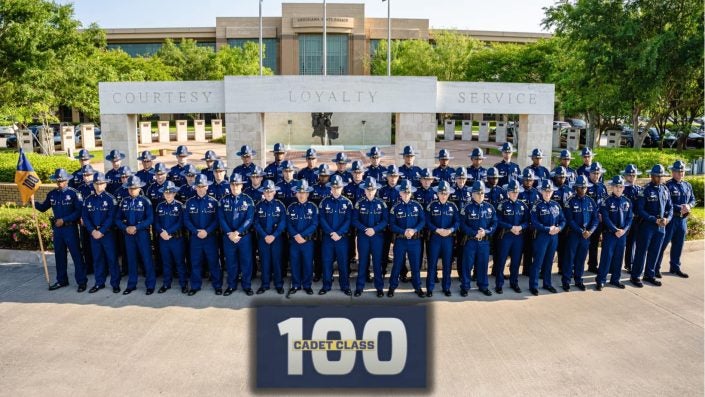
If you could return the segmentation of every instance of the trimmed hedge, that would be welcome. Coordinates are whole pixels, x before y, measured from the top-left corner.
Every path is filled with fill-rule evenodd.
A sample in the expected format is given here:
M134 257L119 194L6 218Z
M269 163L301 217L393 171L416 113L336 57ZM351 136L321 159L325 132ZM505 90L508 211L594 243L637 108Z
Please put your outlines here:
M71 173L79 169L80 165L78 161L63 155L46 156L34 153L27 153L27 157L40 179L45 183L50 183L49 177L54 173L55 169L60 168L65 168L67 172ZM8 182L13 183L19 156L19 152L13 153L0 153L0 182Z
M686 150L679 152L675 149L669 149L659 150L655 148L645 148L637 150L630 148L599 148L594 151L597 153L593 161L599 162L606 170L605 177L610 178L615 175L624 170L628 164L634 164L643 173L651 169L656 164L662 164L667 168L673 164L676 160L683 160L689 163L693 160L703 157L703 150ZM583 163L579 151L573 153L574 160L571 162L571 166L578 167Z
M699 175L695 176L688 176L683 179L687 180L692 186L695 197L697 201L696 206L701 207L705 207L705 175Z
M11 249L39 250L36 223L33 216L33 210L28 207L21 207L11 203L0 206L0 248ZM52 211L41 213L37 211L37 220L39 224L45 249L53 249L52 236L53 236L49 218Z

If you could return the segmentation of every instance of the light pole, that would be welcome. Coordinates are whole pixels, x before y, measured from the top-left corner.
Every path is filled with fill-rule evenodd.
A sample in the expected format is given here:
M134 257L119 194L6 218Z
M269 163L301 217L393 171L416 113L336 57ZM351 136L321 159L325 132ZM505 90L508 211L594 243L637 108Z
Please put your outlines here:
M263 27L262 8L262 4L263 0L259 0L259 75L263 77Z
M323 75L326 76L327 74L327 5L326 0L323 0L323 38L322 42L323 54Z
M387 28L388 32L387 39L387 76L391 76L391 0L382 0L383 2L386 1L388 6L388 15L387 19L388 24Z

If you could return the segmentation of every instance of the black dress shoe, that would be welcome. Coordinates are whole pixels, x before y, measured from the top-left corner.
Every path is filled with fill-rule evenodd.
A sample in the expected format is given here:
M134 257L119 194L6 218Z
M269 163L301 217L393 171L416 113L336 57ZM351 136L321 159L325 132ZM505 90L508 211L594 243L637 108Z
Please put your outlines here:
M415 289L415 293L421 298L424 298L426 296L422 289L418 289L416 291Z
M87 292L92 293L94 293L106 287L104 286L94 286Z
M625 289L626 287L623 283L619 282L615 283L609 283L612 285L620 289Z
M318 295L325 295L328 291L324 289L322 289L318 291Z
M189 288L187 287L183 287L182 286L181 291L183 294L187 294L189 292Z
M149 288L147 289L146 290L146 295L150 295L154 293L154 289L153 288Z
M77 292L80 293L84 292L87 288L86 284L79 284L77 288Z
M483 289L479 291L482 293L486 296L492 296L492 292L488 289Z
M562 289L567 292L570 291L570 285L568 284L562 284Z
M221 288L217 288L216 290L215 288L215 295L221 295L223 294L223 290Z
M293 287L288 290L288 295L292 295L297 293L296 292L300 289L296 288L293 288Z
M394 289L389 289L387 293L387 297L393 297L394 295Z
M127 288L123 291L123 295L128 295L136 289L132 288Z
M579 283L575 285L577 286L576 287L582 291L585 291L586 289L586 285L585 287L584 283Z
M503 294L503 289L500 287L496 287L495 290L496 293L499 294Z
M651 284L655 286L660 286L662 285L661 281L657 280L654 278L643 278L643 281Z
M642 288L643 287L643 283L637 278L630 278L630 282L636 287L638 288Z
M232 288L228 288L223 292L223 296L229 296L237 289Z
M247 296L250 296L254 295L254 291L250 288L246 288L245 290L244 288L244 291Z
M450 290L444 290L443 292L446 297L448 297L452 296L452 294Z
M511 285L512 290L516 293L520 293L522 292L521 288L517 285L513 285L512 287Z
M427 290L426 295L426 297L430 297L429 298L433 296L433 291Z
M314 275L312 281L315 282L319 282L321 280L321 276L319 275Z
M595 286L595 290L598 291L602 291L603 286L602 285L600 282L597 282Z
M121 291L120 287L114 287L113 289L113 293L119 293Z
M362 295L362 291L360 290L355 290L354 295L356 297L360 297Z
M658 279L662 278L662 275L660 271L656 271L654 276L656 277L654 278L660 278Z
M282 294L284 294L284 288L282 287L278 287L280 288L276 288L277 293L281 295Z
M352 295L352 293L351 289L347 288L349 289L343 289L342 291L345 295L350 296Z
M312 289L313 288L304 288L305 293L308 295L313 295L314 293Z
M376 296L379 298L383 297L384 295L384 294L383 290L377 290Z
M188 296L193 296L199 292L201 290L199 289L190 289L188 292Z
M399 277L399 281L403 283L408 283L409 281L409 279L407 275L400 275Z
M256 294L261 294L265 293L266 289L264 287L260 287L256 292Z
M166 292L166 291L170 289L170 287L162 286L157 292L160 294L162 294Z
M543 287L543 289L547 290L552 293L557 293L557 291L553 286L549 286L547 287Z
M537 296L539 295L539 293L538 289L534 288L530 288L530 291L532 295Z
M688 274L681 271L682 270L677 270L674 272L669 272L672 274L682 278L689 278L689 276Z
M65 284L59 283L58 282L53 284L48 288L49 291L53 291L58 289L70 285L67 283Z
M461 289L460 291L460 295L463 297L467 297L468 295L468 291L464 289Z

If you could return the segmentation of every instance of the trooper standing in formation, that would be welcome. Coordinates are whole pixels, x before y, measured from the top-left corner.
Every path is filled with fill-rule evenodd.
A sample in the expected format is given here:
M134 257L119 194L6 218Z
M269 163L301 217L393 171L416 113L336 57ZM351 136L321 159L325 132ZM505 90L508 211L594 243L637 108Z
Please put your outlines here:
M161 294L170 289L173 277L173 270L176 270L181 292L185 294L189 292L185 256L185 242L186 238L183 226L184 209L183 204L175 199L178 189L172 181L168 181L159 189L163 196L163 200L156 205L154 224L153 228L158 237L158 243L163 272L163 284L157 292Z
M467 296L470 286L470 273L475 267L477 274L477 285L480 292L487 296L491 296L493 292L489 291L488 266L490 251L489 241L497 226L497 219L496 214L492 206L484 201L485 187L483 181L474 181L472 187L472 201L465 206L461 213L461 230L465 233L465 238L462 264L463 268L461 279L461 296Z
M625 182L624 194L632 203L633 221L633 225L638 225L641 221L635 207L637 203L638 196L643 189L643 187L635 184L635 180L638 175L641 175L636 166L629 163L621 173L623 175ZM627 232L626 243L626 247L624 257L624 268L626 272L631 273L633 261L635 253L636 240L637 232L635 227L631 227Z
M624 189L624 179L620 176L614 176L610 183L612 190L612 194L604 200L600 208L602 219L604 226L602 249L595 289L599 292L606 281L607 274L611 273L610 284L622 289L626 288L620 281L621 270L620 269L626 245L626 234L632 226L633 216L633 203L623 195Z
M434 189L438 198L427 205L426 222L427 227L431 235L427 246L428 254L428 269L426 283L426 297L432 297L434 291L438 260L441 259L443 268L442 273L442 290L445 296L451 296L451 271L452 265L454 236L460 227L460 212L455 204L448 199L454 191L449 182L442 179Z
M562 209L559 204L551 200L553 192L553 184L549 179L543 179L540 184L541 200L534 204L531 210L531 222L535 235L531 271L529 282L530 292L534 295L538 295L538 284L539 274L543 275L543 288L552 293L558 292L552 285L551 274L551 269L558 242L558 235L565 226L565 220Z
M353 206L351 201L342 195L343 188L347 185L343 180L342 176L337 174L332 176L328 185L332 193L323 199L319 205L320 221L319 221L322 233L321 252L323 272L322 273L323 285L317 294L324 295L332 288L333 276L333 265L334 259L338 265L339 283L341 291L346 295L352 295L349 283L348 266L348 236L351 226Z
M196 176L195 183L196 195L185 202L184 225L191 235L189 243L189 251L191 267L190 288L188 295L193 296L201 290L204 266L208 266L212 284L216 295L222 295L222 274L217 254L216 230L218 225L217 214L218 202L212 197L207 195L207 190L210 183L205 175Z
M423 298L425 294L421 287L420 273L421 261L421 249L422 245L421 232L425 225L424 209L418 202L411 199L416 189L410 179L404 179L396 188L399 192L400 200L390 208L389 221L389 230L393 234L394 244L394 259L387 296L392 298L399 283L399 276L404 262L408 259L412 285L417 295Z
M518 164L511 161L512 156L515 151L512 144L508 142L505 142L498 148L502 154L503 160L495 164L494 167L497 168L500 178L498 183L502 186L507 185L511 179L519 179L521 175L521 170Z
M566 246L568 262L564 264L562 271L562 289L569 292L571 278L573 278L576 287L582 291L586 289L583 280L583 274L586 260L591 241L591 237L595 232L599 223L598 214L599 208L596 202L592 198L587 196L588 183L587 178L583 175L578 176L574 185L576 194L565 204L564 212L567 226L569 233L567 240L568 246Z
M123 232L124 236L128 267L128 284L122 295L128 295L136 289L138 280L138 260L145 266L145 286L147 295L151 295L154 291L156 283L156 276L152 258L149 229L153 221L153 212L150 201L144 196L140 194L144 183L136 176L130 176L124 186L129 192L129 196L123 199L118 208L116 225Z
M262 294L270 289L271 281L270 275L274 276L274 285L278 294L283 294L283 275L286 271L286 267L279 266L277 262L282 256L287 237L285 232L287 216L285 205L274 196L281 188L275 185L273 181L267 179L262 186L263 199L256 206L254 218L254 226L257 237L257 245L260 256L262 277L260 286L256 294ZM286 179L286 172L284 172L284 182ZM289 190L293 192L293 185Z
M318 209L312 202L308 201L309 196L313 189L309 185L306 179L298 180L293 189L298 199L287 208L287 229L290 240L291 284L288 294L293 294L302 289L309 295L313 294L312 286L313 264L314 249L312 240L318 227Z
M222 242L225 259L227 276L227 287L223 294L229 297L237 288L237 275L242 274L241 280L242 288L246 295L250 296L254 294L251 285L253 258L252 251L253 247L251 229L255 212L255 203L249 196L242 193L244 182L240 174L233 173L230 178L230 194L222 198L219 203L218 212L219 223L222 234Z
M353 225L357 230L358 261L359 265L354 296L359 298L363 291L369 269L370 257L372 257L372 265L374 277L374 286L378 297L382 297L384 285L382 253L382 248L384 240L383 232L388 226L388 213L385 201L375 196L380 188L374 177L366 177L361 185L365 195L355 205L355 209L353 213Z
M510 258L510 276L509 274L510 287L517 293L521 293L521 289L518 282L519 268L524 244L524 236L529 224L529 210L528 205L517 199L522 189L517 180L510 180L506 188L508 199L499 204L497 208L498 224L497 232L498 244L498 249L494 264L496 280L495 291L499 294L503 294L504 276L504 268L507 258Z

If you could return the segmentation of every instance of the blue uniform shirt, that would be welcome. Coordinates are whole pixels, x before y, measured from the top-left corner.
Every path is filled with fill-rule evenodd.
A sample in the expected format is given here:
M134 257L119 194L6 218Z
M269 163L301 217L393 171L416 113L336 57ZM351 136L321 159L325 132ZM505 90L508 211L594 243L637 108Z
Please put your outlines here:
M69 187L62 189L54 189L48 193L45 200L41 203L35 201L35 208L41 212L44 212L51 208L55 219L62 219L65 223L70 222L77 222L82 214L82 196L78 191Z
M265 176L266 179L271 180L276 184L282 180L282 171L280 168L280 162L275 161L267 165L264 170Z
M518 199L526 204L529 209L533 208L533 205L539 201L542 200L541 195L537 189L532 187L528 189L524 188L525 190L519 193Z
M580 175L584 175L589 181L590 173L590 167L592 166L583 164L579 167L578 168L576 172L578 176ZM599 179L600 182L603 182L603 175L601 175Z
M224 197L230 194L230 190L229 183L225 180L220 181L219 183L214 181L211 185L208 186L207 194L212 197L219 201Z
M83 224L89 232L97 230L103 234L107 234L112 229L114 225L117 206L117 202L113 196L104 191L101 195L92 194L85 199L83 204L82 215Z
M319 205L323 199L331 195L331 188L325 185L327 184L316 183L313 187L313 192L309 195L309 200L316 205Z
M211 168L205 168L200 171L201 174L206 175L207 180L213 182L214 182L215 178L214 177L214 170Z
M385 229L388 223L388 213L386 204L380 198L376 197L372 200L368 200L366 196L363 196L355 205L355 210L353 213L353 226L363 234L367 228L372 228L377 233L378 233Z
M460 222L460 212L455 204L449 200L444 204L437 200L430 203L427 207L426 218L426 224L428 229L433 233L438 229L448 229L455 233L459 228Z
M556 190L553 193L551 200L556 201L561 207L565 207L566 204L569 200L574 194L572 190L569 185L566 183L561 186Z
M414 165L408 166L405 164L401 166L400 165L399 170L401 174L400 179L407 179L411 181L413 186L417 187L420 186L420 180L419 180L421 169L420 167Z
M249 196L253 201L256 204L262 200L263 198L263 192L259 191L259 187L255 188L251 186L244 189L243 193Z
M696 202L692 187L690 183L684 180L680 182L676 182L674 178L665 183L670 195L673 207L674 216L680 216L680 206L686 204L690 206L691 208L695 206Z
M357 183L351 182L343 188L343 195L350 200L353 204L357 203L360 198L364 196L364 189L361 188L360 185L363 182Z
M432 188L426 189L419 187L413 194L413 199L421 204L423 208L427 208L428 205L433 201L437 199L436 192Z
M476 168L475 167L471 165L471 166L467 167L468 178L471 180L475 181L477 180L484 181L486 176L487 171L484 167L480 166Z
M168 203L164 200L157 205L155 215L154 228L159 234L162 231L166 231L169 235L173 235L183 229L183 218L184 208L182 203L174 199L171 203Z
M449 199L451 201L460 209L464 208L472 199L471 187L466 184L462 188L457 186L457 183L454 187L454 192L450 194Z
M83 198L86 198L92 194L95 193L94 187L92 183L90 184L81 183L76 189L80 193Z
M110 169L109 171L105 172L105 176L107 181L106 191L114 195L115 193L122 185L119 168L118 170L114 169Z
M384 201L388 208L390 208L396 204L400 199L399 191L396 188L386 184L378 191L378 197Z
M311 186L317 183L318 179L317 170L317 168L312 168L306 167L302 169L297 173L295 178L301 180L305 179Z
M644 188L639 194L636 206L639 216L650 223L655 223L658 218L663 218L669 221L672 217L673 213L673 208L669 191L664 185L656 185L650 182Z
M594 183L590 186L587 189L586 195L593 199L599 207L602 203L602 202L608 195L606 187L602 182L597 182L599 183Z
M338 175L342 178L343 182L347 183L351 183L353 178L352 179L352 174L348 171L346 170L342 172L336 171L332 174L334 175Z
M242 193L236 196L234 195L227 195L220 200L218 209L220 229L225 234L236 231L241 235L247 233L251 228L253 223L255 212L255 202L248 196Z
M465 206L461 212L461 228L468 238L474 238L480 229L486 230L485 231L487 238L495 232L497 225L497 218L495 210L491 204L484 202L478 204L473 200Z
M177 164L171 167L171 168L167 175L167 180L172 181L178 188L186 184L186 178L182 174L185 168L186 163L182 165Z
M146 192L145 194L150 201L154 209L156 209L158 204L164 200L164 194L159 191L165 184L158 184L156 181L147 187Z
M406 203L400 200L391 208L389 215L389 224L391 232L397 234L403 234L406 229L413 229L417 234L425 227L425 217L424 208L418 202L411 200Z
M244 188L251 186L251 182L249 174L255 171L256 166L253 162L248 165L242 164L234 168L233 173L240 174L244 182Z
M144 196L140 195L134 198L130 197L125 197L119 205L116 219L116 223L119 229L125 231L128 226L135 226L139 231L148 230L153 221L153 210L150 201Z
M369 165L371 166L368 166L366 171L364 174L364 178L370 176L374 177L376 181L380 184L382 184L384 180L384 176L387 170L385 166L380 165L376 166Z
M213 198L207 195L200 197L197 195L188 200L185 204L184 215L184 225L193 235L197 234L199 229L205 230L209 235L215 231L218 225L217 212L218 202Z
M548 233L551 226L556 226L561 230L566 226L566 221L562 210L559 204L554 201L550 200L547 202L542 199L533 205L530 213L531 215L531 227L536 230L543 233Z
M566 177L565 184L570 185L574 184L577 178L578 174L575 170L570 167L564 167L566 171Z
M276 199L280 201L284 204L285 208L296 200L295 194L292 190L292 187L294 187L294 179L288 182L287 183L284 179L275 185L281 189L276 192Z
M348 233L351 226L352 218L353 205L351 201L342 195L337 198L330 196L324 198L319 205L319 221L322 230L327 236L334 232L341 236Z
M307 239L313 236L318 226L318 211L316 205L309 201L302 203L297 201L290 205L287 210L287 230L291 238L298 234L303 238Z
M521 170L518 164L511 161L507 162L503 160L495 164L494 167L497 168L499 176L499 180L498 184L502 186L508 184L509 180L513 179L518 180L521 175Z
M278 237L285 231L287 218L286 209L284 205L281 201L275 199L270 201L263 200L256 204L256 212L254 218L254 225L258 235L262 239L268 235Z
M436 177L437 181L433 183L437 185L437 182L442 180L452 184L453 180L453 175L455 170L449 166L443 167L439 166L434 168L432 172L432 176Z
M507 199L507 193L505 189L499 185L497 185L489 189L484 198L485 201L489 203L496 208L498 204Z
M603 223L608 230L614 233L619 229L623 229L625 232L629 230L633 221L633 203L623 195L619 197L611 195L604 200L600 210L602 217Z
M525 203L517 199L516 201L506 200L502 202L497 206L498 228L510 230L513 226L521 226L522 231L527 229L529 225L529 208Z
M136 172L135 175L139 177L142 182L147 186L148 186L154 182L154 169L153 167L147 170L143 169L141 170Z
M586 195L582 197L575 195L566 203L564 214L567 223L573 232L580 233L587 231L593 234L599 223L598 214L599 208L596 202L591 198Z
M196 188L192 185L185 184L183 185L182 185L177 193L176 197L179 201L184 202L188 201L192 197L196 196Z
M527 168L533 170L535 177L538 178L534 183L534 187L536 187L537 186L540 179L550 179L550 171L545 167L541 165L537 166L535 166L532 164L525 168L525 171Z

